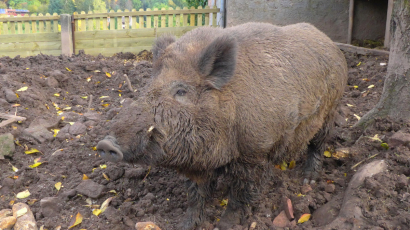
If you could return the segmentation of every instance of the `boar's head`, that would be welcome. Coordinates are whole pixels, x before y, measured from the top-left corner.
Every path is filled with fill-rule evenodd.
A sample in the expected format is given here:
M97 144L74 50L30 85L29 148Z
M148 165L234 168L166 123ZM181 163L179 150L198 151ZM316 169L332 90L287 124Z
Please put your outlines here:
M216 35L215 30L209 29L198 33L192 31L176 41L173 36L165 36L158 38L153 48L154 57L152 82L146 89L140 99L127 108L123 108L116 117L108 135L97 146L98 151L103 158L113 161L125 160L123 161L160 165L184 171L190 172L214 169L231 161L237 154L235 147L233 126L234 128L235 107L232 99L234 95L231 90L230 83L235 71L237 59L237 41L227 34Z

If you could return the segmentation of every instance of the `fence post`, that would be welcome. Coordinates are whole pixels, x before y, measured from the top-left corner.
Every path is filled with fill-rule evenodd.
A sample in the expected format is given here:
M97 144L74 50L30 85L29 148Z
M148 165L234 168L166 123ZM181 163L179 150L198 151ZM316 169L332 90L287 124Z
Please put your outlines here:
M62 54L64 55L71 56L73 53L73 45L72 32L71 15L66 14L62 14L61 16L60 14L61 30L61 44Z

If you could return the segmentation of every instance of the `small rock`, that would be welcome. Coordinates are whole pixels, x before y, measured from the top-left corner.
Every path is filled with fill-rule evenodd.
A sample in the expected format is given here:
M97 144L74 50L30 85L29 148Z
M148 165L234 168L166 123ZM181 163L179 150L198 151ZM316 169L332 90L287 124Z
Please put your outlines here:
M147 172L148 171L143 168L130 168L132 169L127 169L124 174L124 177L127 178L134 178L138 179L139 178L143 178L146 174Z
M23 131L23 135L26 135L33 138L37 141L41 143L45 142L46 141L50 141L54 139L53 134L44 127L42 126L36 126L38 127L28 128Z
M326 202L329 202L331 199L331 195L329 193L325 192L323 192L323 196L326 200Z
M5 99L1 98L0 99L0 108L4 108L9 106L9 104Z
M12 210L10 209L2 209L4 210L0 210L0 220L6 217L14 215L12 213Z
M59 84L59 82L53 77L49 77L46 79L46 83L48 87L54 88L58 88Z
M273 221L273 225L276 227L280 228L284 228L290 225L290 222L286 215L285 211L282 211Z
M121 221L121 216L118 210L117 210L113 207L112 206L108 206L104 212L103 214L104 214L107 219L108 220L114 224L122 222Z
M101 120L101 115L95 112L88 112L84 114L84 118L85 117L89 120L97 121L97 122Z
M402 145L408 145L410 142L410 134L401 132L399 132L401 131L397 132L391 136L388 142L390 147L396 147Z
M14 103L17 102L17 98L18 99L16 95L12 90L7 88L3 88L3 90L5 97L6 101L10 103Z
M406 188L409 183L409 180L405 175L401 174L398 178L397 180L396 187L401 189Z
M157 225L152 222L137 222L135 226L136 230L161 230Z
M282 205L286 215L289 220L293 220L294 218L293 210L293 206L291 200L289 198L285 197L283 197L282 200Z
M14 229L17 230L38 230L34 216L28 205L23 203L16 203L18 204L14 204L12 209L13 211L13 216L17 216L17 212L25 208L27 209L27 212L23 215L17 218L17 220L14 226Z
M67 191L66 190L63 194L62 192L60 196L61 197L66 200L73 197L77 194L77 191L75 189L71 189Z
M303 194L307 194L308 192L312 191L312 189L310 185L308 184L304 184L301 189L301 193Z
M67 134L69 137L70 133L69 135L69 130L71 126L72 125L68 124L67 125L60 129L60 130L56 136L57 139L61 140L68 139L66 138Z
M4 156L8 156L9 157L13 156L15 149L14 138L12 134L8 133L6 134L0 135L0 159L4 159Z
M69 129L69 133L73 135L77 135L85 133L87 128L84 124L79 122L75 122Z
M325 192L329 193L333 193L335 190L335 185L333 184L327 184L325 187Z
M53 217L59 214L62 208L60 203L60 199L56 197L47 197L40 200L41 213L46 217Z
M95 199L101 196L105 188L105 186L99 184L94 182L91 180L86 180L82 182L76 187L77 192L83 195L85 195L91 198L93 198Z
M60 119L56 117L50 118L45 119L40 117L37 117L30 123L29 128L35 128L40 126L45 128L48 129L54 128L58 127L60 120Z
M7 216L9 217L0 218L0 229L11 229L15 224L17 220L16 217L12 216Z

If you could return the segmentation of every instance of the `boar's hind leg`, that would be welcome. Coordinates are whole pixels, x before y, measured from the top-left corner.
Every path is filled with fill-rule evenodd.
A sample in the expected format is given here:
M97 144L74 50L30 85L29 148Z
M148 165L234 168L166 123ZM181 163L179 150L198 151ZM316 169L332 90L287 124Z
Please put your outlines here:
M186 212L186 216L185 220L180 225L178 229L189 230L193 229L197 226L200 226L203 221L204 221L205 215L204 216L205 204L207 198L211 197L212 192L215 185L215 181L211 180L201 184L194 182L189 181L190 184L188 188L188 208Z
M315 183L315 180L319 177L319 173L322 167L323 155L325 148L325 144L326 138L333 123L333 122L328 121L332 119L328 119L325 123L322 128L314 137L310 142L307 150L308 154L307 159L305 163L305 167L304 174L305 178L303 182L305 184L311 183L311 184Z

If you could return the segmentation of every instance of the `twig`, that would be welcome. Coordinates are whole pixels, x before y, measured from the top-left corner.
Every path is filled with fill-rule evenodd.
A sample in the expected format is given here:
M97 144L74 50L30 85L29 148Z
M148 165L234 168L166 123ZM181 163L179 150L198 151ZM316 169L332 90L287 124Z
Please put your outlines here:
M125 73L124 76L126 79L127 84L130 91L133 92L134 91L132 87L131 83L127 75Z
M375 157L381 153L376 153L378 154L375 154L359 162L350 168L353 169L362 163L367 160Z
M90 95L90 97L88 105L88 111L90 111L93 98L93 95Z
M27 119L24 117L12 115L1 113L0 114L0 118L4 118L8 120L3 121L0 123L0 127L2 127L14 122L19 121L23 121Z

